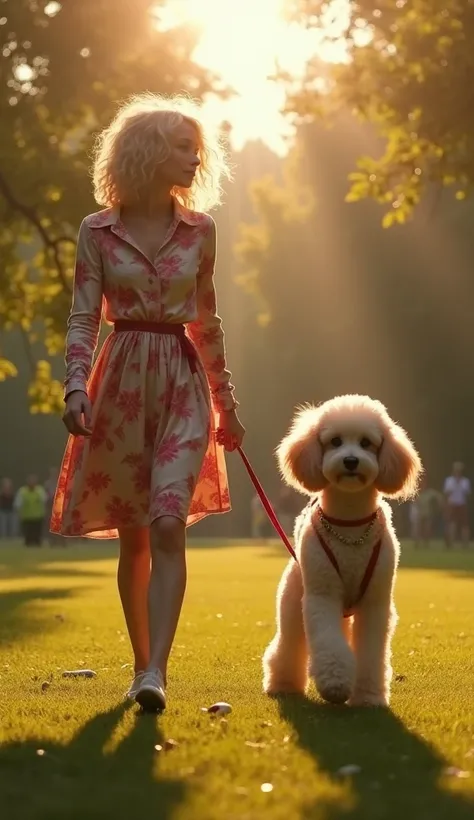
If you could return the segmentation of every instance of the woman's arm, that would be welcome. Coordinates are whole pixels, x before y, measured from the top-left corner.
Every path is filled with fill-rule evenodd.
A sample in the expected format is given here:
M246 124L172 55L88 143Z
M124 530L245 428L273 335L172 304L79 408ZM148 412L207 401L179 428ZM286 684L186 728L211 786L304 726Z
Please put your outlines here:
M234 388L230 381L231 374L227 367L226 360L224 334L221 320L217 313L214 277L216 254L216 227L213 219L209 216L209 228L197 277L197 301L198 317L196 321L189 323L187 327L189 335L200 353L208 378L215 409L221 412L234 410L237 406L234 394Z
M92 365L93 356L97 346L100 324L103 293L102 268L100 253L92 233L84 219L79 231L74 275L72 308L68 320L68 330L66 340L66 358L65 397L77 390L86 392Z

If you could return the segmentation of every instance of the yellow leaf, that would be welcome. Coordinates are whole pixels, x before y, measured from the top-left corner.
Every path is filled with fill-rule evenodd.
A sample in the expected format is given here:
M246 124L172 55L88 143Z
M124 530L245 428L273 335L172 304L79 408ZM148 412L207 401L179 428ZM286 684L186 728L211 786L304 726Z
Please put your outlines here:
M7 378L16 376L18 371L16 367L12 363L5 359L0 358L0 381L5 381Z

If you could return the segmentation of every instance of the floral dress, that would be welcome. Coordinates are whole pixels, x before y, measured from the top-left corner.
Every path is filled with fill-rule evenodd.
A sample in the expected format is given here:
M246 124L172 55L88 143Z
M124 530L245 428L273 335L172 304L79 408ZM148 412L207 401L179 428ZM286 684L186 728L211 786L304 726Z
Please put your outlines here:
M69 437L54 500L50 531L64 535L115 538L119 528L148 526L159 516L172 515L191 525L211 513L227 512L230 505L224 450L215 442L215 412L236 407L225 358L224 336L216 308L214 277L216 239L214 220L208 215L194 212L174 201L174 219L155 260L149 260L134 242L121 221L119 209L108 209L87 217L81 225L78 240L73 299L67 332L65 394L78 390L87 391L92 404L91 437ZM185 324L187 335L197 350L197 367L193 368L178 337L142 329L108 334L91 372L92 361L97 345L102 313L109 324L121 321Z

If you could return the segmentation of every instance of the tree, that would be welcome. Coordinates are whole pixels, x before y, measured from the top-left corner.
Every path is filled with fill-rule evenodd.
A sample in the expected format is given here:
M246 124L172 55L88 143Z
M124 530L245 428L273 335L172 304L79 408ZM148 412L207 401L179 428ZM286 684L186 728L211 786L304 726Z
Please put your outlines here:
M196 35L186 27L164 30L159 25L160 2L143 0L84 0L60 3L43 0L1 0L0 13L0 329L20 328L29 345L32 379L30 395L33 410L47 412L60 406L61 386L52 379L50 363L44 355L37 361L38 342L50 357L62 351L67 313L70 307L72 270L76 229L82 217L93 208L87 160L95 132L112 117L117 101L137 91L147 90L163 93L189 92L198 97L211 90L224 93L216 78L191 61ZM12 363L0 357L0 380L16 372Z
M472 213L474 201L456 208L446 195L427 224L423 211L415 213L408 224L385 231L380 224L380 206L369 199L352 206L344 202L348 171L356 161L360 145L371 144L371 128L341 116L330 131L319 122L298 127L297 150L284 161L288 171L281 184L267 180L254 184L256 221L242 228L239 249L243 282L255 295L253 324L241 334L246 382L245 418L257 457L256 462L268 485L275 465L257 453L271 453L288 425L295 404L317 402L341 393L366 393L382 400L409 431L419 448L431 482L438 487L453 460L459 457L469 465L474 464L474 444L469 432L474 393L468 374L474 334L469 312L474 298ZM313 200L314 206L300 211L302 218L289 218L301 190L304 204ZM256 321L262 313L266 322Z
M474 76L474 0L347 0L347 11L338 0L290 0L293 10L299 21L311 28L323 28L334 42L345 42L346 59L330 67L316 58L308 64L305 79L289 89L288 109L303 118L328 117L335 111L348 110L375 127L384 142L380 154L360 157L357 170L350 175L352 185L348 201L371 197L388 207L384 219L385 226L406 221L429 188L451 186L457 199L464 199L474 184Z

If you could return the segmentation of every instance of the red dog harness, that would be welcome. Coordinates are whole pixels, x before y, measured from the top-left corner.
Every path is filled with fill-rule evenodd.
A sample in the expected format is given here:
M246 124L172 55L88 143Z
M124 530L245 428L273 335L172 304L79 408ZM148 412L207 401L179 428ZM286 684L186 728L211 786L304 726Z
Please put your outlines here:
M373 575L379 556L382 543L382 538L380 538L373 547L371 555L363 577L361 582L358 596L352 607L348 610L344 610L343 615L345 619L352 616L357 606L361 601L367 589ZM338 562L333 552L322 536L316 529L313 522L312 526L316 536L330 562L333 566L341 580L343 580ZM326 520L331 524L345 527L362 526L369 523L375 519L377 512L364 519L353 521L345 521L325 516Z

